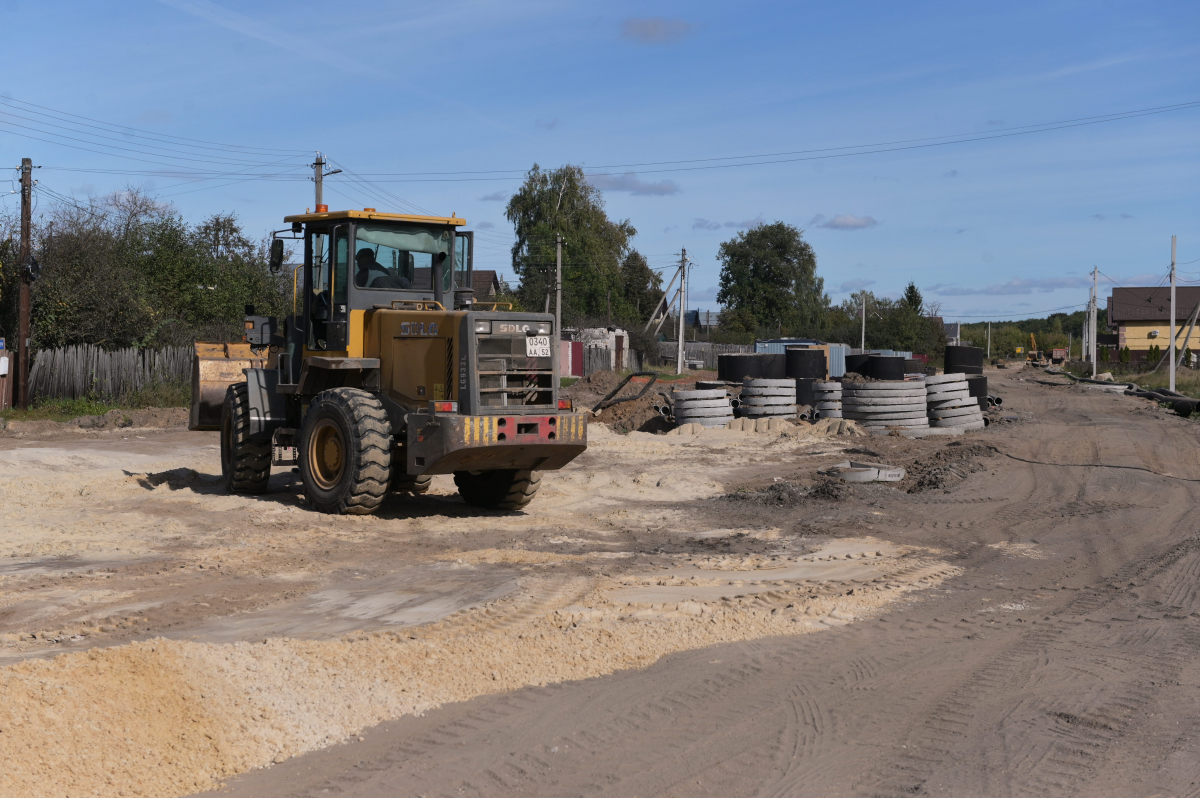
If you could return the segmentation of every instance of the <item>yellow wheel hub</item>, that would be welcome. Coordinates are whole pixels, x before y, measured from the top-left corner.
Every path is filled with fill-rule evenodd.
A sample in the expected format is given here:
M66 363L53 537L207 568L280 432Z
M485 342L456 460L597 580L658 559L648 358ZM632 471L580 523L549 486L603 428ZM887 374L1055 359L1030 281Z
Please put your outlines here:
M323 419L318 422L309 447L309 470L318 486L324 489L331 489L337 485L342 476L345 465L345 446L343 437L337 425L331 419Z

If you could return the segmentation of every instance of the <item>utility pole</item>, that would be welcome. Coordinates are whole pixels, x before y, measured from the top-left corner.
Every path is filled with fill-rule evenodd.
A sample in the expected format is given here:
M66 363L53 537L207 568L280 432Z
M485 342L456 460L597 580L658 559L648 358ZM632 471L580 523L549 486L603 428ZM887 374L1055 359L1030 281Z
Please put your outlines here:
M1169 389L1174 393L1176 386L1176 360L1175 356L1176 350L1176 236L1172 235L1171 244L1171 265L1170 278L1171 282L1170 305L1171 318L1170 323L1170 354Z
M860 346L860 354L865 353L865 330L866 308L866 296L864 291L862 299L862 330Z
M1098 294L1098 268L1094 267L1093 272L1093 282L1089 323L1089 342L1090 358L1092 365L1092 378L1095 379L1097 372L1097 335L1098 329L1097 316Z
M686 248L682 248L680 268L681 278L679 293L679 314L677 342L677 374L683 374L684 368L684 354L685 350L684 343L685 328L684 317L686 305L687 265Z
M20 186L21 200L20 243L18 259L20 276L18 306L18 372L19 406L20 410L27 410L29 406L29 392L28 377L29 371L28 354L30 334L30 309L31 301L30 290L31 284L30 261L32 257L31 230L32 190L32 163L30 158L23 158L21 164Z
M562 247L563 241L561 235L556 235L556 270L555 293L555 329L554 333L557 337L557 340L561 340L562 332Z
M315 198L314 211L320 213L321 207L324 203L323 198L323 185L324 169L326 162L320 152L317 151L315 160L312 165L314 172L315 194Z
M991 323L989 320L988 324L987 343L987 356L990 360L990 350L991 328Z
M323 213L328 212L328 208L325 204L323 198L323 177L341 173L342 169L337 169L327 172L323 171L328 161L317 151L315 160L312 165L314 172L315 194L315 203L314 212L319 213Z

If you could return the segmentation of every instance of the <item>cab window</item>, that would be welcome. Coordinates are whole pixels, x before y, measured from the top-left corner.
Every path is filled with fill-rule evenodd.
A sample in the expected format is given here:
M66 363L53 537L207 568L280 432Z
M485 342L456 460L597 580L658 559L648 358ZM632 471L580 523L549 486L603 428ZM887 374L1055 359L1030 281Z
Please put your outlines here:
M443 254L448 257L452 246L452 235L449 230L411 225L400 226L368 223L356 226L354 280L357 287L370 290L433 290L433 267L435 255ZM443 276L444 290L448 290L452 279L451 268L445 266Z

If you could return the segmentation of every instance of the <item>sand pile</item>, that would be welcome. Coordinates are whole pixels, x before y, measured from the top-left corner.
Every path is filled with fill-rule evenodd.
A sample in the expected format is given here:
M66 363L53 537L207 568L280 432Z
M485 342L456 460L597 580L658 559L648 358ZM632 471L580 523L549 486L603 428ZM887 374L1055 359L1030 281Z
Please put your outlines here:
M385 720L490 693L599 676L623 669L646 667L669 653L721 643L831 628L870 614L908 591L937 584L957 570L931 558L869 540L832 543L837 549L800 558L681 562L678 568L605 582L571 606L546 611L520 624L489 625L489 606L470 610L428 627L351 635L337 641L270 640L223 645L157 640L27 662L0 670L0 794L57 796L100 795L179 796L216 787L223 778L328 745ZM491 550L459 556L486 562L498 556ZM838 577L837 564L843 560L854 570Z

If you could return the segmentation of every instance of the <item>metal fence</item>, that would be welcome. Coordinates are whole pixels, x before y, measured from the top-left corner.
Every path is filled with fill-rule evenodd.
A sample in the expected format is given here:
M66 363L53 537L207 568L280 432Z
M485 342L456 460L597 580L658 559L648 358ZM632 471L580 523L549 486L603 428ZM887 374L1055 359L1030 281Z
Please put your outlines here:
M75 399L89 397L112 399L124 397L156 384L186 382L190 381L192 366L192 347L173 347L161 349L125 349L110 351L87 345L40 350L30 370L30 399L47 398Z
M755 348L751 345L721 344L714 344L706 342L690 342L684 341L684 348L685 361L703 361L705 370L715 370L717 366L717 357L724 354L741 353L751 353ZM659 365L674 365L677 357L677 342L673 341L659 342Z

